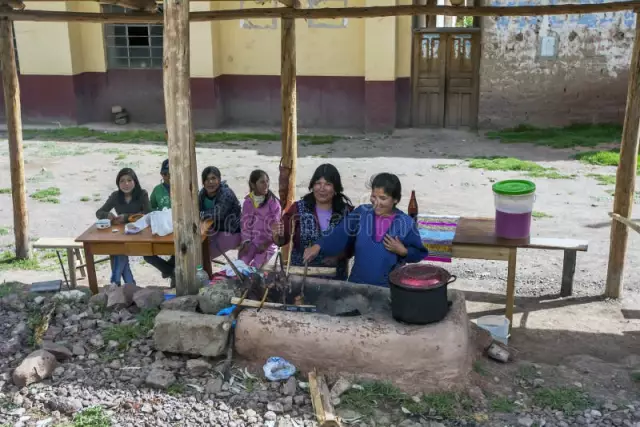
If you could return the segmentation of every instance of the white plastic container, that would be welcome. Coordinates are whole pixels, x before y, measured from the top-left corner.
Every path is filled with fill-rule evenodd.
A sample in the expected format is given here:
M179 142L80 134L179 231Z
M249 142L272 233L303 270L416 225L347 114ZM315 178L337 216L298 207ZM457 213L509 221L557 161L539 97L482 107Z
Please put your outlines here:
M510 321L505 316L495 315L487 315L477 319L477 325L491 334L492 338L506 345L508 345Z
M495 232L497 237L508 239L525 239L529 237L531 230L531 223L533 208L536 197L535 191L536 187L534 183L524 180L507 180L493 184L493 189L496 213L495 220Z

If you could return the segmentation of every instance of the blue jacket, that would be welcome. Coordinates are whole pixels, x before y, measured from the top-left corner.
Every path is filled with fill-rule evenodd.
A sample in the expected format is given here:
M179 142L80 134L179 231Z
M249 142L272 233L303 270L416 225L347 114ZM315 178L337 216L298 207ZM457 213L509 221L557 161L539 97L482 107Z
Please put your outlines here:
M350 236L355 236L355 258L349 281L356 283L368 284L387 287L389 283L388 277L392 270L401 264L419 262L425 258L428 252L421 240L417 227L412 218L398 209L393 210L396 215L387 233L392 237L398 237L408 250L406 257L401 257L387 250L382 242L375 242L375 215L372 205L361 205L346 217L330 234L319 241L322 253L326 256L333 256L344 251Z

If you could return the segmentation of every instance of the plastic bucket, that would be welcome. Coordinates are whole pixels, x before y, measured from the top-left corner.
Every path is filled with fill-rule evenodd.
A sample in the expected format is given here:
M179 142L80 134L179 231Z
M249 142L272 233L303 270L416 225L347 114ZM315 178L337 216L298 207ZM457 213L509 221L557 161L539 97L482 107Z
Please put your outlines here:
M509 330L510 323L508 319L504 316L494 315L487 315L477 319L477 326L487 331L491 334L492 338L506 345L508 344L508 340L510 335Z
M176 298L176 296L175 292L169 292L164 294L164 299L165 301Z
M529 237L531 229L531 218L536 197L535 191L536 187L533 182L525 180L506 180L495 183L493 186L496 214L495 221L495 231L497 237L509 239L524 239Z

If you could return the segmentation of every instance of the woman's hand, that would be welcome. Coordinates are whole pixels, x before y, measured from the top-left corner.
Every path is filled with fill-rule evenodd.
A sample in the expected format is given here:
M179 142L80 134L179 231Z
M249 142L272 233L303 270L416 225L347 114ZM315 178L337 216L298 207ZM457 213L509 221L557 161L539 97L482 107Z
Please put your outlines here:
M272 224L272 229L273 239L276 240L281 237L284 236L284 224L280 221Z
M242 242L238 250L238 258L239 258L245 255L245 254L248 250L251 243L248 241L244 241L246 242Z
M316 244L304 250L303 260L306 262L310 262L317 257L320 252L321 247L317 244Z
M389 251L398 255L404 257L408 254L408 250L403 244L398 237L392 237L387 234L383 240L384 247Z
M124 224L125 222L125 216L123 215L117 215L119 216L115 216L112 220L112 223L115 224Z

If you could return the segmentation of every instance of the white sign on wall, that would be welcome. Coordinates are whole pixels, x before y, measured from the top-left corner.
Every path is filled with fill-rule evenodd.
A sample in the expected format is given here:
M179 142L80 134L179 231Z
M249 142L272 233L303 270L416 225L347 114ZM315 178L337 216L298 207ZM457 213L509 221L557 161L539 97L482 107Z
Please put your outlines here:
M555 58L557 55L557 46L558 42L556 36L543 36L540 40L540 58Z

